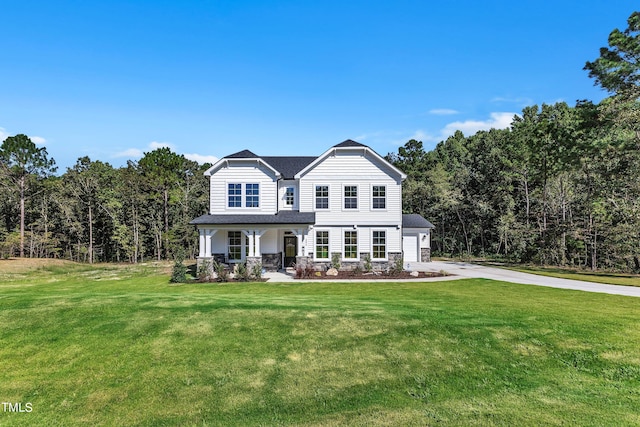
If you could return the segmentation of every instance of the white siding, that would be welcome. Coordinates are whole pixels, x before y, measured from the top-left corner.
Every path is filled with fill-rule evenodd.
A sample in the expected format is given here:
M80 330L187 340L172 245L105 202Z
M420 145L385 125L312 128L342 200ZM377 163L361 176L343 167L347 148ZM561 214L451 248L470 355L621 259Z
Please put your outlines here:
M309 212L316 211L316 225L348 225L352 224L365 225L388 225L401 223L401 183L400 178L394 178L395 173L383 163L372 157L363 156L361 151L340 151L335 155L330 155L305 174L300 180L300 211ZM327 185L329 189L329 210L315 209L315 185ZM386 209L372 209L372 189L374 185L384 185L386 189ZM354 210L344 208L344 188L348 185L354 185L358 187L358 208Z
M274 173L266 167L254 161L238 162L236 161L222 167L213 174L210 179L210 214L254 214L258 213L267 214L275 214L277 211L277 181ZM228 208L227 188L229 183L235 183L242 184L243 192L243 206L244 204L244 198L245 184L252 184L256 183L260 185L260 190L259 208Z
M278 210L299 210L299 185L298 181L294 180L283 180L278 182L278 203L279 207ZM286 205L285 200L286 190L289 186L294 188L294 206Z

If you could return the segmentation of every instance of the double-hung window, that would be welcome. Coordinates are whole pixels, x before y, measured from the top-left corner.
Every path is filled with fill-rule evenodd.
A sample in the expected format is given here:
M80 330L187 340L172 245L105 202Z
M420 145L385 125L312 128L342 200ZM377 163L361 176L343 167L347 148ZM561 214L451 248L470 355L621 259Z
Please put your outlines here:
M372 188L372 209L386 209L386 186L382 185L383 186L374 185Z
M294 204L294 187L288 187L286 188L285 197L285 205L288 206L293 206Z
M358 246L357 231L344 231L344 251L343 255L344 259L358 259Z
M316 209L329 209L329 187L326 185L315 185L315 205Z
M358 206L357 201L358 186L344 186L344 209L357 209Z
M315 248L315 259L329 259L329 231L316 231Z
M228 183L228 207L233 208L242 207L242 185L238 183Z
M259 184L246 184L245 189L245 207L250 208L255 208L259 207Z
M241 260L243 252L243 233L240 231L228 231L228 256L229 260Z
M386 231L374 230L372 237L372 241L373 259L386 259Z

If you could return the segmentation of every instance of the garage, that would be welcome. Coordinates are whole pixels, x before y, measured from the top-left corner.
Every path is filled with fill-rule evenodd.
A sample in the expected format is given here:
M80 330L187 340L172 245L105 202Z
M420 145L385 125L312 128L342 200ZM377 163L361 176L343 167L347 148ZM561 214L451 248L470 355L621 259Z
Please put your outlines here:
M414 234L404 234L403 237L403 254L404 262L418 262L418 236Z

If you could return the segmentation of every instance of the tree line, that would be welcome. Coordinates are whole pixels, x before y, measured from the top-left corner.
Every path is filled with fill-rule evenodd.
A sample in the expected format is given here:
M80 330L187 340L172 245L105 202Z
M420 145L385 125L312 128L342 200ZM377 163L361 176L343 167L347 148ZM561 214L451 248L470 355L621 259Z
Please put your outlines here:
M84 262L139 262L151 259L170 259L177 253L193 255L197 250L197 233L189 221L207 211L208 201L208 182L203 173L210 165L201 165L173 152L168 148L160 148L147 153L137 162L129 161L125 167L115 168L108 163L82 156L60 176L53 175L56 171L55 161L49 158L45 147L38 148L26 135L20 134L6 138L0 149L0 254L4 257L15 256L61 258Z
M599 86L611 95L598 104L583 99L572 106L562 102L551 105L530 106L514 117L509 129L484 131L468 136L458 132L436 146L433 151L425 152L421 141L412 140L386 157L409 176L403 188L404 211L420 213L435 224L432 249L435 255L499 257L520 262L640 272L640 91L640 11L630 15L626 31L614 30L609 37L609 47L601 49L599 58L584 67Z
M599 58L585 64L585 70L610 96L597 104L583 99L572 106L565 103L525 107L508 129L483 131L468 137L459 132L438 144L434 150L426 152L421 141L411 140L386 158L408 174L403 190L404 212L419 213L433 222L432 245L433 255L502 257L514 261L640 272L640 63L640 12L635 12L629 17L627 30L610 32L609 47L601 48ZM150 259L169 259L181 252L192 258L197 252L197 232L188 222L208 211L208 180L202 173L208 168L162 147L146 154L137 162L129 161L125 167L115 168L107 163L83 157L61 175L55 175L56 166L44 147L39 148L24 134L6 138L0 147L0 252L1 256L56 257L91 263L97 261L138 262Z

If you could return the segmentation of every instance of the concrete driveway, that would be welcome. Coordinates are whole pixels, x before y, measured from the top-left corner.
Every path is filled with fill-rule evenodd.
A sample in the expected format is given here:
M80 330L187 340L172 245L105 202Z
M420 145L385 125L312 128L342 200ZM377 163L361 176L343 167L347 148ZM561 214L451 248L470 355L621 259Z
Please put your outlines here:
M526 284L558 288L611 294L629 296L640 297L640 287L612 285L549 277L484 266L463 262L441 261L433 261L428 263L408 263L404 266L409 270L420 271L445 271L453 275L463 278L484 278L522 284Z

